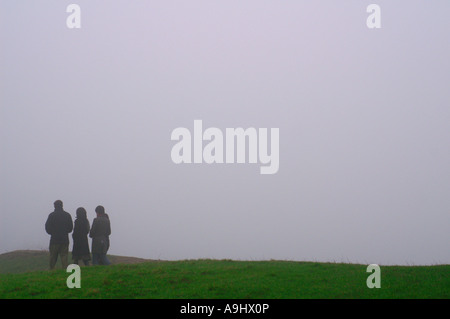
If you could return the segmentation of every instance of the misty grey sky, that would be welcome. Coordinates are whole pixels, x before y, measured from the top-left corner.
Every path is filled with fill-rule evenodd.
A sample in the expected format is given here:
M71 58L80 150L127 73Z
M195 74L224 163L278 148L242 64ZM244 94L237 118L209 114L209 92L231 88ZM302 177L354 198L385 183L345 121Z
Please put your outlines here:
M43 227L56 199L62 199L65 208L74 218L76 207L85 207L92 224L96 205L103 205L111 219L111 254L165 259L208 258L313 260L387 264L421 264L450 263L450 2L446 0L424 1L258 1L254 0L234 1L0 1L0 253L17 249L48 249L49 238ZM274 175L259 175L259 164L174 164L171 159L171 131L179 126L193 129L194 119L202 119L204 128L280 128L280 170ZM81 29L66 28L66 8L71 2L81 6ZM380 4L382 29L368 29L366 8L371 3Z

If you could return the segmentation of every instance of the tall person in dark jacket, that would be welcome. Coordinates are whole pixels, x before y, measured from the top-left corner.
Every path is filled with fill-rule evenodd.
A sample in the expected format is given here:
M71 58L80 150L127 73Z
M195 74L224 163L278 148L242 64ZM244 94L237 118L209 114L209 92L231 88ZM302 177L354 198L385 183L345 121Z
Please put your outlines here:
M49 248L50 254L50 269L54 269L59 255L60 257L63 269L66 269L68 265L68 255L69 239L68 235L73 229L73 223L71 215L63 210L63 203L60 199L54 202L54 211L50 213L47 220L45 224L45 229L48 234L51 235Z
M89 261L91 260L88 239L88 235L90 231L90 224L88 220L86 211L83 207L79 207L76 212L76 219L74 223L74 228L72 236L73 242L72 257L74 264L78 264L80 260L84 260L83 261L86 266L89 265Z
M98 216L94 220L89 235L92 239L92 260L94 265L109 265L110 263L106 255L109 248L109 236L111 233L110 221L108 216L105 212L104 206L97 206L95 210Z

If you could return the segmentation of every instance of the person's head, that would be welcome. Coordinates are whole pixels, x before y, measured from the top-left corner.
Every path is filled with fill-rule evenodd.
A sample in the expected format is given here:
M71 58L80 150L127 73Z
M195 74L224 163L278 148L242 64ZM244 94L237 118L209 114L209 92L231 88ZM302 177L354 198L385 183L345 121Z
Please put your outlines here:
M80 219L86 219L87 217L87 213L85 209L86 208L80 207L76 210L76 217Z
M63 208L63 202L61 200L57 200L54 202L54 206L55 210L62 210Z
M95 212L96 212L98 216L104 216L105 214L105 210L103 206L100 205L95 208Z

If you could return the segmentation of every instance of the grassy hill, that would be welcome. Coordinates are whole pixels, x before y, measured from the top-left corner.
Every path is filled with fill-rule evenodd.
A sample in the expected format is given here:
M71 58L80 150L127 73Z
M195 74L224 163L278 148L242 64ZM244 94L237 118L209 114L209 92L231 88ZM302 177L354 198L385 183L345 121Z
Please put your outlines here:
M31 271L41 271L49 269L49 252L44 250L19 250L6 253L0 255L0 274L9 273L21 273ZM129 264L143 262L148 260L140 258L108 255L109 260L114 264L120 264L124 263ZM60 260L58 259L56 266L57 267L61 268ZM71 253L69 251L69 264L71 263L72 259Z
M369 289L366 285L366 279L370 274L366 272L367 265L330 263L275 261L191 260L175 261L147 261L127 257L121 261L130 263L120 263L120 257L110 266L81 267L81 289L68 289L66 283L67 278L70 274L60 269L51 271L45 270L30 271L19 273L0 273L0 298L81 298L85 299L98 298L127 299L131 298L186 299L206 298L210 299L257 298L287 299L308 298L431 298L446 299L450 298L450 265L426 266L381 266L381 289ZM46 252L17 252L8 256L0 255L0 269L9 269L6 265L16 255L14 263L19 270L18 260L28 254L31 260L45 257ZM41 266L24 266L21 268L47 267L48 258Z

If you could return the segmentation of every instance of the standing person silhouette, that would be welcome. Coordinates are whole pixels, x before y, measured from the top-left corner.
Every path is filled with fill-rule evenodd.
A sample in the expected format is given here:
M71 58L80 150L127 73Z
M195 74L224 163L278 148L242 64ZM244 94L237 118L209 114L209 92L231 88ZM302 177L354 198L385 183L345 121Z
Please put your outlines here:
M90 254L88 239L88 235L90 231L90 224L88 220L86 211L83 207L79 207L76 212L76 219L74 223L74 228L72 236L73 242L72 257L74 264L78 264L79 260L83 260L84 264L88 266L91 259Z
M110 263L106 255L109 248L109 236L111 233L110 221L108 216L105 212L104 206L97 206L95 210L97 216L94 220L89 235L92 239L92 261L94 265L109 265Z
M68 265L68 255L69 239L68 235L73 229L73 223L71 215L63 210L63 203L60 199L54 202L54 211L50 213L45 224L45 229L48 234L51 235L49 247L50 255L50 269L54 269L59 255L60 257L63 270L66 269Z

